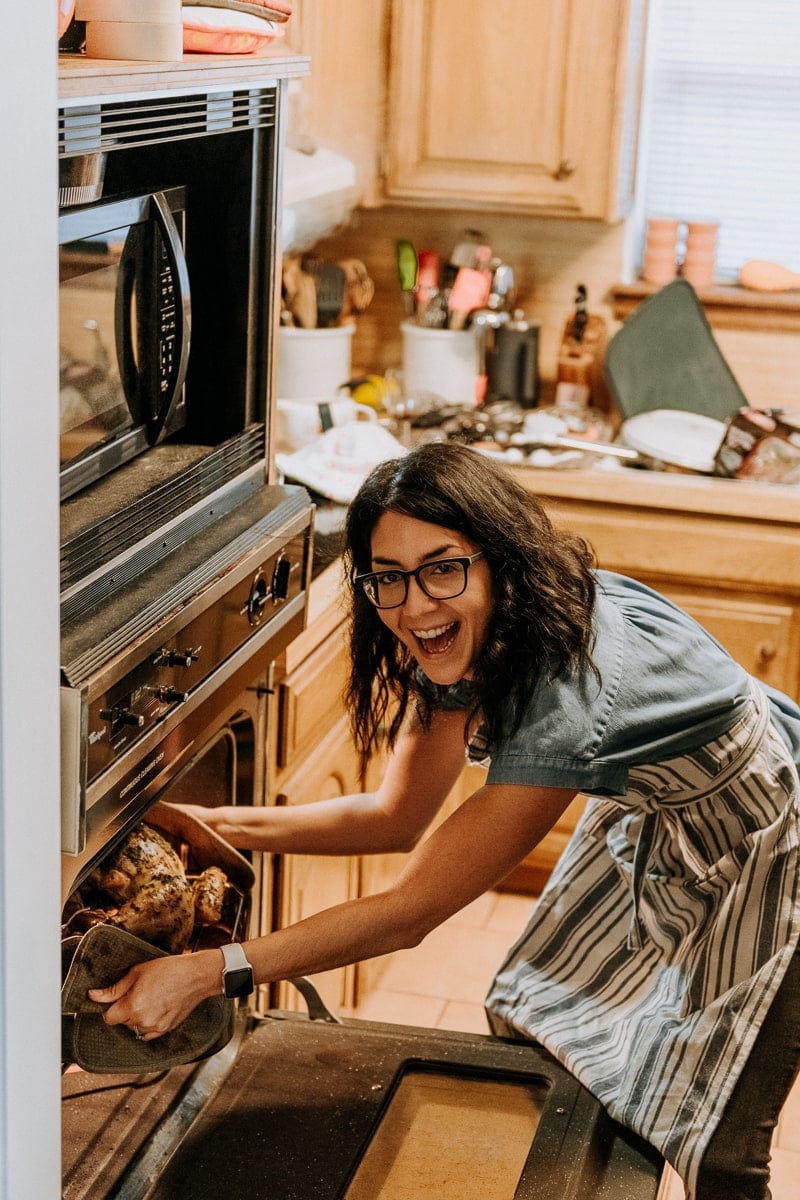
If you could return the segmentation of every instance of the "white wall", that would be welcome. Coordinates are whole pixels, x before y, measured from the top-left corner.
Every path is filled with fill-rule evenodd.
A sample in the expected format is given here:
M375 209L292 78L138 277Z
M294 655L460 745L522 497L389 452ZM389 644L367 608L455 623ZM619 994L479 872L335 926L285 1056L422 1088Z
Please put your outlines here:
M57 256L56 247L57 185L56 146L57 11L55 2L16 5L13 21L6 19L0 89L0 161L3 167L0 211L0 1200L55 1200L60 1195L59 1072L59 977L58 608Z

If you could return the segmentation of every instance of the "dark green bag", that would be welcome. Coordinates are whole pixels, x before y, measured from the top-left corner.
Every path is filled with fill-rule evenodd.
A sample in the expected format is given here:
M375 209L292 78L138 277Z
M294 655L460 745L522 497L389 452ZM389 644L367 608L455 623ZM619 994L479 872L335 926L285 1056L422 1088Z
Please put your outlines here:
M621 416L625 420L646 410L669 409L693 412L725 422L748 402L715 340L704 310L692 286L686 280L676 279L645 300L635 309L608 343L605 356L604 375Z

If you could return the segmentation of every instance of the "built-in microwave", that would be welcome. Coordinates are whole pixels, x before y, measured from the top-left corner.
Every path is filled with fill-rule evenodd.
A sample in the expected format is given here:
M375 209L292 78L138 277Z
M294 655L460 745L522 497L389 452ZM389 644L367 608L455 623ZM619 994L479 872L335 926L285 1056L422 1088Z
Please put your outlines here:
M64 209L59 216L60 444L61 499L68 498L186 425L185 379L188 364L191 330L190 286L186 258L186 193L183 187L172 188Z

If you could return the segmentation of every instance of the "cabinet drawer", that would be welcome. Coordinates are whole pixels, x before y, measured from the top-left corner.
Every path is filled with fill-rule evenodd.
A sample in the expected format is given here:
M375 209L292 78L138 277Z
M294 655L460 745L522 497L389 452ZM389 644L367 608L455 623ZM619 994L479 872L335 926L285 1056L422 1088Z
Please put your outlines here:
M277 756L280 769L291 765L295 759L320 741L342 714L342 695L347 676L349 657L343 630L329 638L290 676L279 685Z
M689 613L714 636L747 671L759 679L793 696L797 693L797 679L793 677L793 665L797 660L797 621L795 611L791 605L754 599L717 597L670 589L664 593Z
M360 873L359 858L352 856L285 854L274 859L275 928L284 928L320 911L355 897L358 893ZM293 772L281 781L275 802L282 805L304 805L328 798L354 793L360 790L359 768L356 754L349 737L347 718L340 717L324 735L315 740L313 748ZM312 979L324 1002L334 1010L353 1007L355 1000L356 965L321 972ZM274 1001L278 1007L302 1011L305 1004L291 985L284 981L276 986Z

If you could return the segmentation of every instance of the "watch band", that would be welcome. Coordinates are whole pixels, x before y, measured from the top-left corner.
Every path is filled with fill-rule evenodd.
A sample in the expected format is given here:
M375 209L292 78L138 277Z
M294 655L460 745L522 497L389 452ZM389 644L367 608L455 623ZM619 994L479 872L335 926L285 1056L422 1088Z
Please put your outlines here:
M220 947L224 962L222 976L222 994L229 998L246 996L252 993L254 989L254 976L253 969L240 943L236 942L224 945Z

